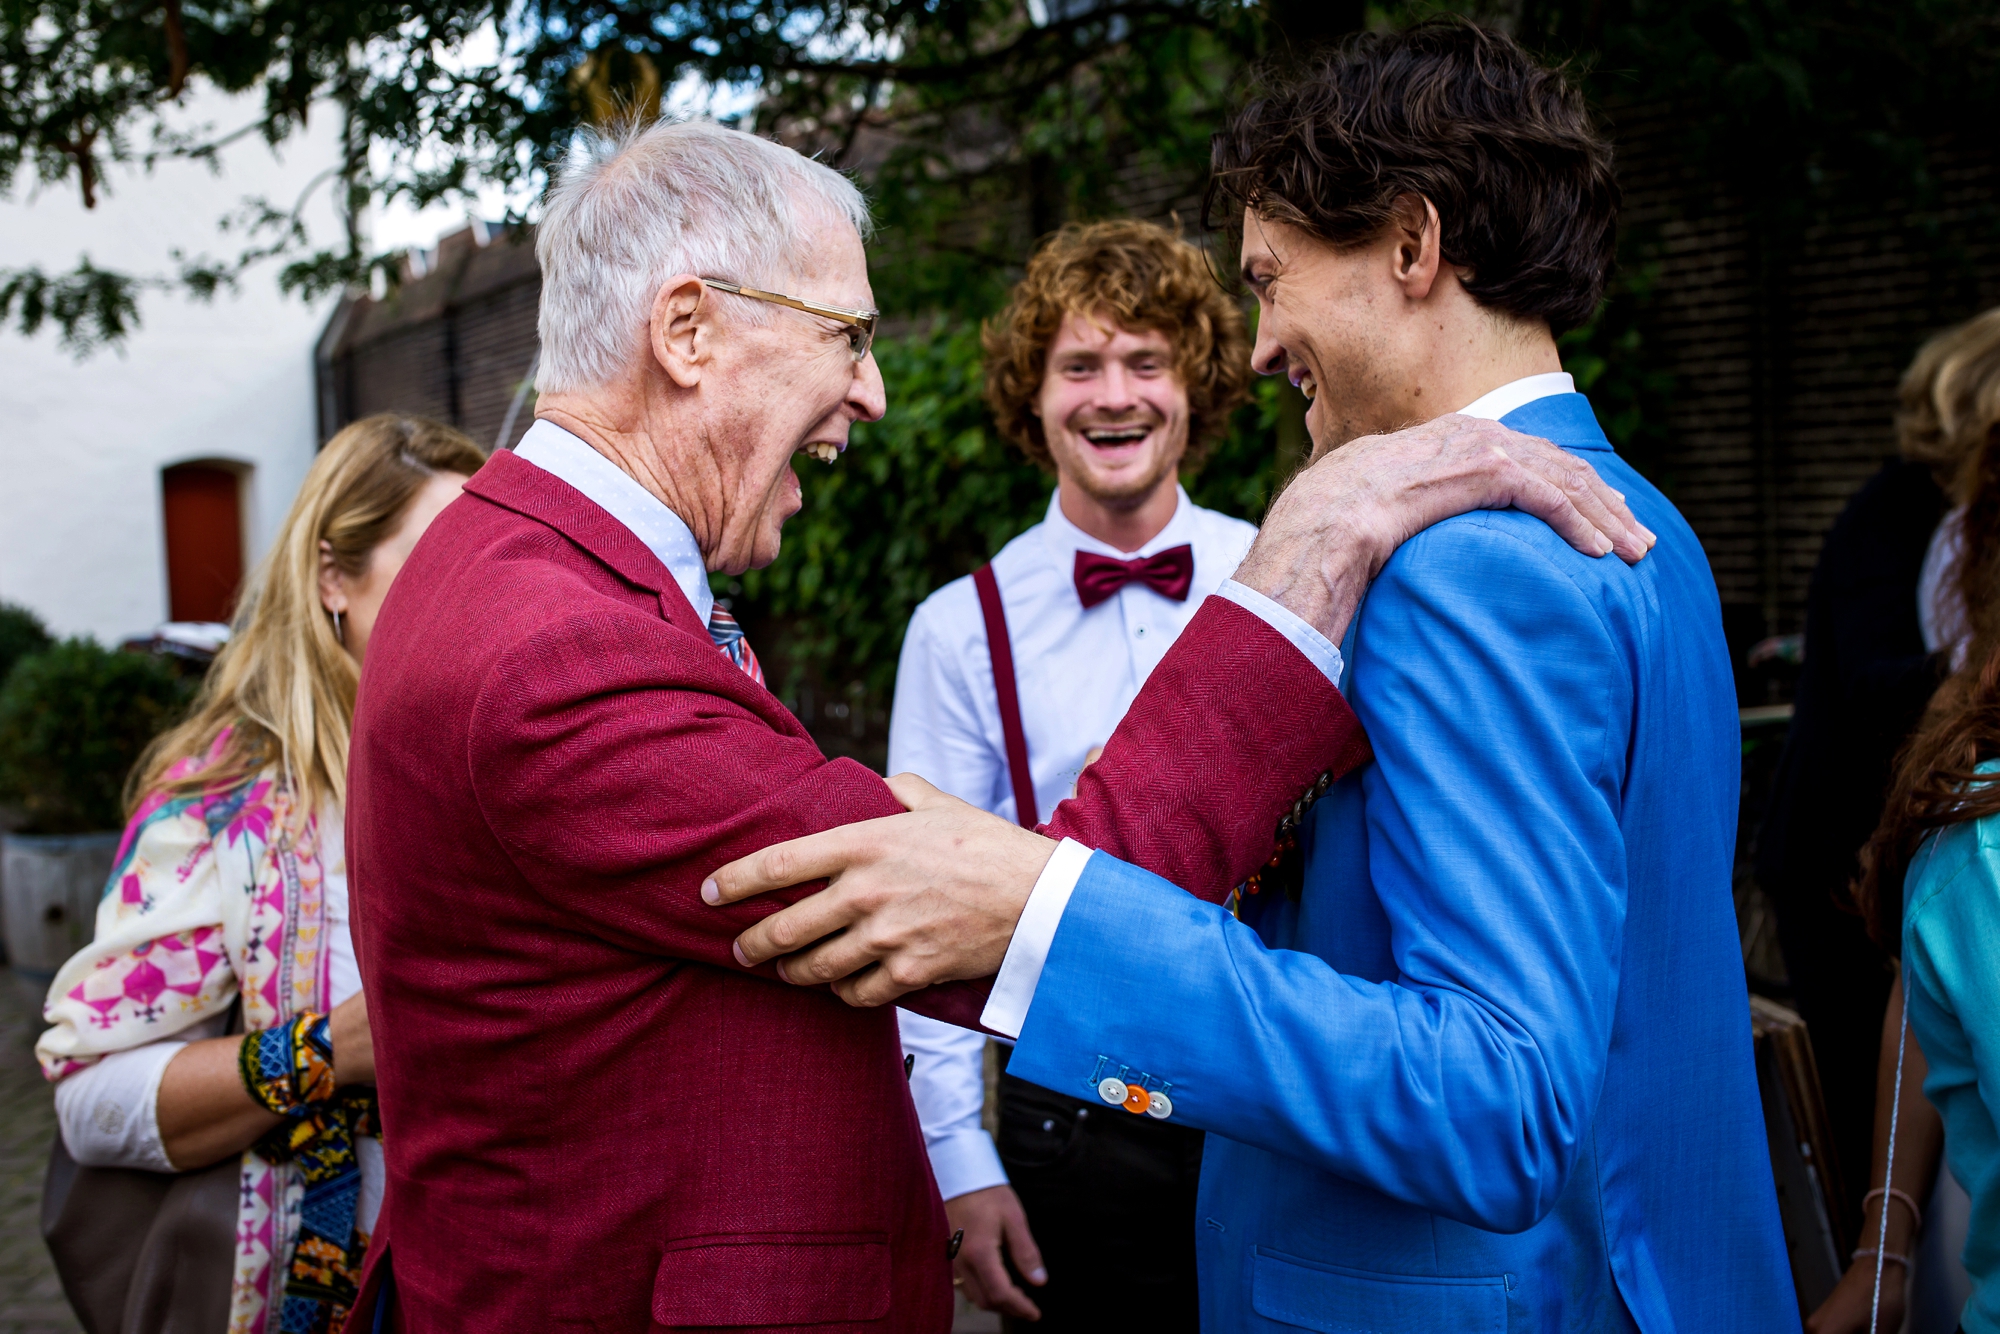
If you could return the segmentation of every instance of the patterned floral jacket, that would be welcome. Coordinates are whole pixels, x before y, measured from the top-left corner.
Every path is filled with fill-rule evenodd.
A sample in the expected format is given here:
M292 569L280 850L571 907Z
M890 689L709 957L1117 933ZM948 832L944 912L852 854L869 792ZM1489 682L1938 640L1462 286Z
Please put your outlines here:
M226 1012L242 997L244 1029L262 1031L303 1012L329 1009L329 959L316 819L296 817L290 788L274 767L232 787L199 795L147 799L128 825L96 919L94 940L58 971L44 1010L51 1026L36 1045L43 1072L54 1083L108 1054L152 1043ZM264 1334L276 1330L286 1267L299 1227L302 1187L297 1168L247 1151L242 1155L236 1254L229 1328L231 1334Z

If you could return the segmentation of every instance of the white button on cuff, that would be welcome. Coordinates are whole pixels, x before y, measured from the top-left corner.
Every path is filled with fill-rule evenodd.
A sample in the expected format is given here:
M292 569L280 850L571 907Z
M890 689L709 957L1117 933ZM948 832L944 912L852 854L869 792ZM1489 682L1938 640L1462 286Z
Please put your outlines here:
M1129 1096L1129 1089L1125 1082L1115 1077L1107 1077L1098 1084L1097 1089L1100 1098L1108 1104L1119 1105L1123 1104Z
M1165 1093L1156 1091L1151 1094L1149 1104L1146 1110L1150 1117L1163 1120L1171 1117L1173 1110L1173 1105L1170 1098Z

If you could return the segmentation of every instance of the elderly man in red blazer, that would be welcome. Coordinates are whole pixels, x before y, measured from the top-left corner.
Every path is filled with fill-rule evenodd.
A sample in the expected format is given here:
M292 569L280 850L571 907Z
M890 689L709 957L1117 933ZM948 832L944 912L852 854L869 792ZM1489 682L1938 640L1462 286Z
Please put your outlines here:
M909 1100L894 1020L738 965L731 938L799 893L717 910L701 901L712 868L780 840L901 810L881 778L849 760L828 761L768 689L740 629L709 595L706 574L768 564L801 497L790 456L837 459L852 422L884 413L863 244L866 207L845 178L776 144L707 124L661 125L579 149L559 177L536 241L543 274L538 419L516 452L496 455L433 526L389 596L371 646L354 727L348 829L361 959L369 990L389 1184L352 1328L454 1330L794 1329L939 1333L950 1326L949 1235ZM1592 552L1643 542L1609 491L1552 448L1479 422L1361 444L1308 471L1259 547L1260 587L1235 586L1204 606L1133 708L1096 802L1066 804L1057 831L1196 888L1233 885L1268 856L1279 815L1325 771L1344 772L1367 753L1308 624L1354 598L1399 539L1450 512L1518 502ZM924 1012L975 1025L983 986L925 992Z

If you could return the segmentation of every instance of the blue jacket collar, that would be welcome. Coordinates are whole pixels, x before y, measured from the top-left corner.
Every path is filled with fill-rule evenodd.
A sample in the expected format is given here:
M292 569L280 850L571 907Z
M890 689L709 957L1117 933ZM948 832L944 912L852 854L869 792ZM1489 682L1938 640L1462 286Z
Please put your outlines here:
M1530 402L1501 418L1501 424L1519 432L1542 437L1565 449L1573 451L1615 451L1594 414L1586 396L1580 393L1550 395Z

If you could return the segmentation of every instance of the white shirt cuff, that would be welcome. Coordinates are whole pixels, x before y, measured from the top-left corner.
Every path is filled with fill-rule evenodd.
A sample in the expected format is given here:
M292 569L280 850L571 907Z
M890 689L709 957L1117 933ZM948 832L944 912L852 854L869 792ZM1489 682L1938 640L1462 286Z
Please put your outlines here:
M157 1121L157 1095L166 1067L187 1043L183 1040L169 1039L107 1054L101 1060L64 1078L55 1088L56 1117L66 1146L78 1165L96 1168L124 1168L160 1172L176 1170L165 1152Z
M1040 875L1023 910L979 1022L989 1030L1013 1038L1019 1037L1062 915L1093 850L1067 838L1061 841Z
M1339 689L1343 671L1343 658L1338 648L1312 625L1264 594L1232 579L1222 583L1216 595L1238 604L1270 625L1289 641Z
M1009 1182L990 1134L981 1127L940 1136L928 1142L927 1151L941 1198L946 1200Z

